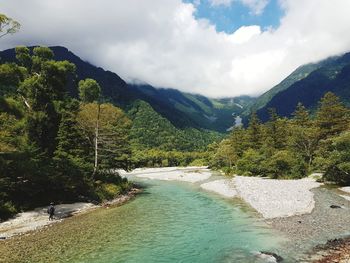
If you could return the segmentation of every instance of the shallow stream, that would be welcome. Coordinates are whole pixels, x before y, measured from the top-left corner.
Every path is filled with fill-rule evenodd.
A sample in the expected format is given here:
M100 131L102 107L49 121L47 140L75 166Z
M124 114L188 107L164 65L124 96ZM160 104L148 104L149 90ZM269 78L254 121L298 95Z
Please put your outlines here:
M255 255L255 251L266 250L280 253L279 246L282 237L271 229L248 207L238 200L228 200L199 189L198 185L179 182L166 182L154 180L137 180L145 187L144 191L133 200L122 206L108 209L99 209L90 213L73 217L40 232L11 241L1 252L0 259L4 262L21 262L24 258L28 262L91 262L98 263L121 262L125 263L138 262L189 262L193 263L218 262L264 262Z

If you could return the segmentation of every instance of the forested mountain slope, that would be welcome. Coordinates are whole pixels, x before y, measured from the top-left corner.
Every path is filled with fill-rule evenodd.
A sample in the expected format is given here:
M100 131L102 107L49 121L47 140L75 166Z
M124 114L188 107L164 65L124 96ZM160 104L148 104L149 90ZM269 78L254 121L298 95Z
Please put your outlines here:
M55 60L66 60L76 65L76 72L77 78L69 82L69 89L72 96L77 97L75 86L77 82L88 77L95 79L100 85L102 89L102 94L105 99L110 101L114 104L127 110L135 100L142 100L148 102L155 111L170 121L177 128L199 128L214 130L224 132L234 124L234 115L240 115L253 100L253 98L247 97L243 97L224 99L212 99L199 95L185 93L172 89L157 89L149 85L136 85L128 84L116 74L93 65L81 59L66 48L57 46L51 48L55 55ZM1 61L16 61L14 49L10 49L0 52Z
M257 110L257 114L264 122L269 118L268 109L274 107L279 115L288 117L290 117L299 101L306 107L312 111L314 111L320 98L327 92L332 92L339 96L344 103L349 105L350 101L350 52L339 57L331 58L320 62L316 64L310 64L299 68L279 84L266 93L259 97L251 110Z

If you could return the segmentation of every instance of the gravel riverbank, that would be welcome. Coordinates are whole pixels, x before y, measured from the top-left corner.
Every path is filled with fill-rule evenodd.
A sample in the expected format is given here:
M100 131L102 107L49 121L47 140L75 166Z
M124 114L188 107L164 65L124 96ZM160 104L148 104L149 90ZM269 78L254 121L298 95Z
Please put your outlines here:
M310 190L321 185L314 180L309 178L297 180L278 180L256 177L250 177L236 176L232 179L227 179L217 180L202 184L201 188L217 193L225 197L234 197L236 196L242 199L262 215L265 219L292 216L300 214L310 213L313 209L315 204L313 194Z
M315 207L310 214L299 215L291 217L279 218L266 220L267 223L287 236L289 240L284 247L287 253L289 251L310 252L300 258L296 258L297 262L310 262L314 253L312 248L324 243L328 240L345 236L350 235L350 202L339 195L336 190L330 190L323 187L322 187L311 190L314 194L315 203ZM336 206L341 208L330 208Z

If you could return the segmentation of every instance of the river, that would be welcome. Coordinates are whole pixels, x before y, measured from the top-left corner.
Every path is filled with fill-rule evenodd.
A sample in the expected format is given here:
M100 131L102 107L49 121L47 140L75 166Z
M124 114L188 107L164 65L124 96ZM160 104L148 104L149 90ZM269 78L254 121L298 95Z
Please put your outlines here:
M279 243L282 238L272 230L248 207L238 200L228 200L202 190L197 185L180 182L167 182L154 180L136 179L145 188L143 193L139 194L135 199L120 207L98 209L89 213L71 218L37 233L17 239L8 245L7 256L5 260L6 250L0 258L8 262L25 259L25 262L91 262L98 263L121 262L125 263L142 262L189 262L193 263L218 262L264 262L257 258L254 252L261 250L278 251Z

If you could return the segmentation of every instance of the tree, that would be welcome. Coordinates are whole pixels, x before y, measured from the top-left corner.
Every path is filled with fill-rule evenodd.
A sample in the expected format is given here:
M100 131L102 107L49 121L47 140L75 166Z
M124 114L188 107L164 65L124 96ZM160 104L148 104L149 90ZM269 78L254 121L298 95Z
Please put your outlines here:
M286 119L283 119L278 116L275 109L271 108L269 110L270 116L270 120L266 123L265 128L265 139L264 143L268 142L272 144L270 146L271 148L280 150L286 147L288 136L288 123Z
M20 28L20 24L16 21L9 17L3 14L0 14L0 38L3 37L8 34L13 34L17 32Z
M249 124L247 130L247 136L249 147L253 149L258 149L261 145L261 137L262 137L260 120L259 119L256 113L257 112L252 112L250 117Z
M305 107L300 103L299 103L293 115L294 117L291 122L291 135L289 141L289 146L293 151L301 156L308 167L309 172L310 171L318 148L320 139L319 134L318 128L315 126L314 122L310 120L309 114Z
M229 139L225 139L220 142L220 143L214 157L216 163L232 168L235 164L238 158L235 151L234 147Z
M350 132L345 132L339 136L331 139L330 147L329 147L326 161L324 179L335 182L344 185L350 185Z
M304 127L308 127L310 123L310 118L308 110L307 110L303 104L299 102L297 105L296 109L292 115L293 117L293 122L298 126Z
M339 98L334 94L328 91L321 100L319 106L316 116L316 125L319 129L320 135L320 139L326 139L332 136L337 135L349 128L349 110L341 103Z
M77 117L78 124L84 133L85 138L86 138L95 152L94 171L94 175L100 167L109 169L118 167L127 168L127 164L126 160L130 152L128 139L129 135L129 130L131 126L131 122L122 111L122 110L110 104L89 103L80 105L80 110ZM99 118L97 130L99 131L96 134L96 123Z
M17 62L18 60L19 65L25 67L28 71L29 72L31 71L32 63L32 57L31 57L29 48L24 46L19 46L15 48L16 56Z
M34 47L32 56L33 66L32 71L28 77L20 84L19 91L28 109L28 113L26 117L28 141L32 143L42 151L52 155L56 147L55 139L57 134L60 118L56 108L56 101L60 101L64 99L69 76L75 72L75 65L66 61L52 61L53 55L51 50L45 47ZM28 50L19 48L19 57L21 59Z
M95 101L98 101L99 98L101 93L101 88L100 86L95 80L87 78L87 79L79 81L79 96L82 102L87 103L91 103Z

